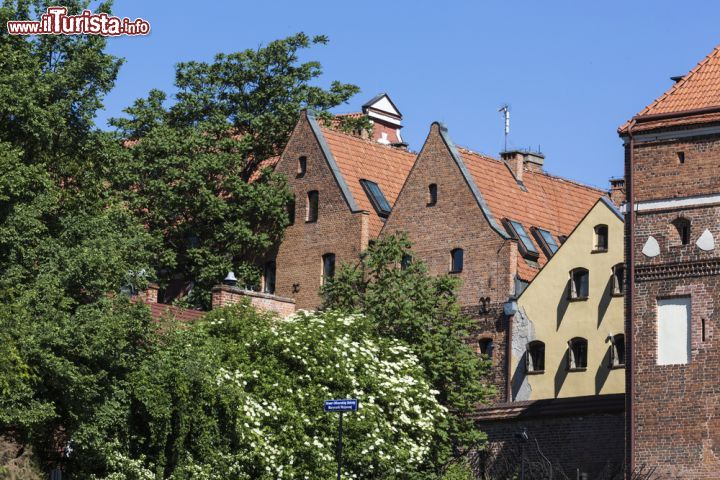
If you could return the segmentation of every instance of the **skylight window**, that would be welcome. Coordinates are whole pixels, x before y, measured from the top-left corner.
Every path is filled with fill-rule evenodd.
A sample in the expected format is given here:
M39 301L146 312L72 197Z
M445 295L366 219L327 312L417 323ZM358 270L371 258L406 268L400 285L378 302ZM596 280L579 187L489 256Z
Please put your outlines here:
M539 228L533 227L532 230L538 243L543 250L546 256L549 258L558 250L559 246L550 232Z
M513 236L519 240L521 248L521 254L536 257L540 254L539 253L522 224L513 220L508 220L512 236Z
M369 198L378 215L385 218L389 216L391 208L380 188L375 182L363 179L360 182Z

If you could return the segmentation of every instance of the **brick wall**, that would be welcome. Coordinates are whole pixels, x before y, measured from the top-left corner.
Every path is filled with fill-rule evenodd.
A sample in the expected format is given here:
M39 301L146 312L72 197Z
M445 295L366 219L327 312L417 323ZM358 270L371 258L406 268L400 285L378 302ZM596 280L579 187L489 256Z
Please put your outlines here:
M383 235L399 232L407 232L413 244L413 256L426 262L430 275L448 274L450 267L450 253L455 247L464 249L464 267L462 272L450 274L461 280L458 298L464 312L476 319L476 325L470 340L476 346L479 338L494 338L493 365L493 381L502 399L505 391L505 363L507 320L502 313L502 306L513 292L517 249L516 242L505 240L491 229L440 134L438 125L434 124L413 168L399 196L383 230ZM433 183L438 185L437 204L428 207L428 186ZM481 299L489 299L483 310Z
M559 412L527 418L521 415L515 418L500 420L481 420L477 422L478 428L488 435L487 449L473 454L473 464L477 477L491 479L520 478L520 471L524 462L525 478L530 479L563 478L585 478L593 480L618 480L622 478L621 474L624 454L624 413L620 411L602 413L597 411L567 416ZM525 442L515 436L524 430L529 440ZM588 475L578 477L578 473Z
M295 298L298 309L316 309L321 303L319 291L321 285L322 255L333 252L336 256L336 269L343 262L357 262L359 254L368 244L368 215L362 212L352 213L347 204L307 120L304 116L298 123L275 170L287 177L289 186L296 198L295 223L286 230L277 254L276 294L283 297ZM305 222L307 191L319 191L319 219L312 223ZM307 156L307 170L304 176L298 177L298 160L300 156Z
M259 310L273 311L284 317L288 316L295 312L295 302L293 299L281 297L274 295L250 291L231 286L223 285L218 285L212 289L212 308L214 309L238 303L248 297L252 306Z
M656 467L663 478L718 479L720 470L720 390L718 386L720 367L720 345L716 333L720 327L720 318L715 306L720 304L720 247L710 252L701 251L694 243L706 228L712 233L716 241L720 240L720 205L639 212L636 216L635 240L636 280L632 334L634 354L634 381L631 399L634 425L633 462L635 466L645 465ZM636 201L667 199L716 193L720 192L720 139L704 136L665 142L640 143L634 149ZM658 365L657 299L688 296L691 300L690 337L690 360L688 364L674 365ZM691 221L690 243L683 246L672 223L679 216ZM652 259L644 256L641 251L650 234L659 242L660 254ZM684 152L685 162L679 163L677 152ZM706 337L703 341L703 319Z

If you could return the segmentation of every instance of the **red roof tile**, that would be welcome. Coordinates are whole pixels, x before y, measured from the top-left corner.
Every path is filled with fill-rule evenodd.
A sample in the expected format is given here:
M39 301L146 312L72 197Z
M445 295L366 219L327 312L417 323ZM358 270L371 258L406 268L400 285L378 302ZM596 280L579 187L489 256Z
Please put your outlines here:
M273 169L277 164L281 157L280 155L276 155L268 158L262 161L256 166L249 179L250 184L255 181L260 177L263 170L268 168Z
M510 219L520 222L524 226L540 253L538 262L541 267L547 262L547 258L530 231L530 227L535 227L549 231L556 238L561 235L568 236L584 216L605 192L596 188L544 173L528 171L523 171L523 182L528 192L521 189L505 162L458 147L458 153L496 220ZM518 257L518 277L529 282L540 270L529 265L523 258Z
M385 145L324 127L319 127L353 198L360 209L370 212L370 224L369 233L371 238L378 236L385 222L376 212L360 183L361 178L370 180L378 184L389 204L393 206L408 175L416 159L416 154L403 149Z
M720 46L718 46L686 75L661 96L640 112L637 117L665 114L673 114L714 107L720 107ZM674 125L678 122L667 120L639 125L633 130L646 130ZM717 121L717 114L710 119L706 116L695 118L698 122L688 122L686 118L683 123L706 123L710 121ZM621 133L626 131L630 123L630 120L618 129Z

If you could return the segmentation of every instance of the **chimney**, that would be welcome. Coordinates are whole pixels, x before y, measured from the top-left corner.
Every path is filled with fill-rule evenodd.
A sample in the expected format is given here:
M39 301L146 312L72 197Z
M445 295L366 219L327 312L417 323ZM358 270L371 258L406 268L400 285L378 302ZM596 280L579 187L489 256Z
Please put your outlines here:
M609 195L611 200L619 207L626 201L625 190L625 178L610 178L610 188Z
M523 180L523 173L525 170L533 172L543 172L544 157L543 153L526 151L514 150L516 151L509 151L501 152L501 157L509 166L515 176L517 181L522 182Z

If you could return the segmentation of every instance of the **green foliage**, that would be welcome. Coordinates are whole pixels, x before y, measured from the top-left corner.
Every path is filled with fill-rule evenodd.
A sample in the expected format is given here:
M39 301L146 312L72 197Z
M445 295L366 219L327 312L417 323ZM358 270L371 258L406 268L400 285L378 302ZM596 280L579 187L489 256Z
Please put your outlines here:
M283 178L268 172L258 174L259 162L280 153L302 109L310 108L324 111L344 102L359 90L356 86L333 82L328 90L309 84L323 72L317 61L298 62L302 50L328 41L322 36L312 38L300 33L257 49L217 56L213 62L189 62L179 64L176 71L177 94L172 106L166 106L167 95L157 89L125 110L128 117L111 120L121 138L130 139L128 152L114 176L114 188L125 193L127 204L160 242L153 263L162 286L180 278L193 286L188 304L209 308L210 290L231 269L243 284L254 285L259 275L258 265L288 224L287 207L291 197Z
M435 460L438 473L453 456L461 455L482 442L485 437L465 415L494 392L492 387L485 383L490 364L476 355L465 341L468 336L469 319L461 314L455 294L457 281L449 276L434 277L429 275L424 264L418 261L409 262L405 268L401 266L412 252L410 243L406 235L382 237L370 246L356 265L343 265L332 280L323 286L324 307L348 312L363 313L372 320L378 334L406 342L418 357L433 388L439 391L439 401L454 413L442 443L436 445Z

